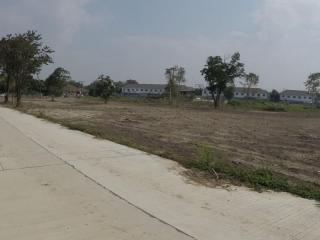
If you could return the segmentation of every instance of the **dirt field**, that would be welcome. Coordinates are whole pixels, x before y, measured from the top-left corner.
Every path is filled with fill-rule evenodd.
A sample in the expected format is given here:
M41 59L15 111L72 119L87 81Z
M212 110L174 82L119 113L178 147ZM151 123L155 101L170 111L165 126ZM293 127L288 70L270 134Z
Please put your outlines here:
M179 108L166 106L118 102L112 101L107 106L99 102L80 99L59 99L55 102L36 99L38 100L25 100L23 107L25 111L53 119L69 126L87 131L108 139L140 148L149 152L168 157L181 161L197 159L197 144L207 144L225 153L231 161L261 167L267 167L278 172L305 180L320 183L320 113L281 113L250 111L218 111L209 109Z

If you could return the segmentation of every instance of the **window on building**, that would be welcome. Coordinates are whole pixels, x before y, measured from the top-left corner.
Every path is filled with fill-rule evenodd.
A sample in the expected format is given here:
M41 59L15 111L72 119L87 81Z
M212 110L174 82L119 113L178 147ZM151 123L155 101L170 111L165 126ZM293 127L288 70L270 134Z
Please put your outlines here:
M293 96L294 99L296 99L296 96Z
M234 94L237 96L240 94L237 92Z

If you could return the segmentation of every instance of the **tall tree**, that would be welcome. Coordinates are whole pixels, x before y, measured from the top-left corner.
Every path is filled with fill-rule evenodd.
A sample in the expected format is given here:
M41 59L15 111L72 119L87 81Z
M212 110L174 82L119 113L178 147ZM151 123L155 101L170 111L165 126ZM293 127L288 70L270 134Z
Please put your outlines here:
M251 94L251 90L254 86L255 88L259 83L259 76L254 73L247 73L249 74L245 74L244 78L244 82L243 80L242 85L246 88L247 92L247 96L249 99Z
M72 80L71 79L70 72L63 68L59 67L54 70L54 71L45 81L46 90L48 95L52 97L52 99L50 100L54 101L54 98L57 97L61 96L63 93L63 89L67 82Z
M42 36L35 31L29 31L22 34L8 35L1 40L0 47L0 63L2 67L2 71L6 72L8 79L8 83L13 80L14 82L17 101L15 102L18 107L21 103L22 89L24 85L26 79L30 79L34 75L40 72L42 65L52 63L52 59L50 55L53 51L47 46L42 43Z
M240 62L240 54L235 52L232 56L229 62L223 59L219 56L212 57L212 56L209 57L205 66L201 71L201 73L204 77L204 78L208 85L207 89L209 90L212 96L214 103L216 109L220 104L221 95L225 90L228 86L233 85L236 78L243 77L244 73L244 64Z
M12 58L11 56L13 51L12 47L13 39L12 35L6 35L8 36L4 37L0 40L0 69L1 73L5 78L5 98L4 102L7 103L9 99L10 89L11 88L10 84L12 83L12 79L14 63L12 62Z
M167 81L167 85L166 89L168 96L169 94L170 102L171 100L179 95L179 89L182 84L186 82L185 75L186 72L184 68L177 65L166 69L165 74Z
M320 93L320 73L313 73L309 75L308 79L305 83L305 86L307 90L311 95L313 99L313 104L318 104L319 97Z
M167 79L167 82L166 91L169 97L170 102L172 102L172 99L178 96L178 86L176 81L176 77L175 68L167 68L165 71L165 75Z

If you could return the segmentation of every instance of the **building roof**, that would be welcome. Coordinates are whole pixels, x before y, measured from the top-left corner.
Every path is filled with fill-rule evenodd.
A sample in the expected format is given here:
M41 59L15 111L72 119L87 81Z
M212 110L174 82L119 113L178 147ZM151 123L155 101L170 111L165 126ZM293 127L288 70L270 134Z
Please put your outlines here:
M286 90L280 93L281 95L298 96L310 96L309 92L308 91L296 90Z
M268 91L258 88L250 88L250 94L268 94ZM248 89L246 88L240 87L236 87L235 90L235 92L243 93L247 93Z

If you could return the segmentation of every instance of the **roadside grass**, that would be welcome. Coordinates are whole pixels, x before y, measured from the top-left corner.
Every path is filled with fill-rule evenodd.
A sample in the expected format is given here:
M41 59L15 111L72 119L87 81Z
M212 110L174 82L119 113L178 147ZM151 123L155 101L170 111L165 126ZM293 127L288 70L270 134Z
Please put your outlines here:
M198 152L199 158L195 161L188 161L185 167L198 169L202 171L207 171L217 178L225 178L232 181L241 183L258 191L270 190L286 192L308 199L312 199L320 201L320 186L316 184L295 179L291 179L285 176L266 168L261 168L257 169L255 168L231 163L228 159L224 159L224 156L216 150L206 145L200 145L198 148Z
M299 104L291 104L283 102L273 102L266 100L242 99L244 100L233 100L227 103L227 107L230 107L234 109L259 110L262 111L285 112L312 112L319 111L319 109L309 105Z

